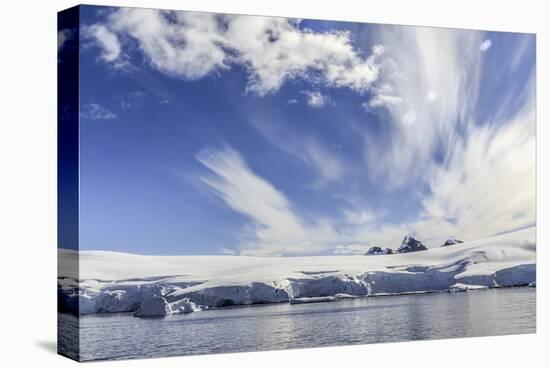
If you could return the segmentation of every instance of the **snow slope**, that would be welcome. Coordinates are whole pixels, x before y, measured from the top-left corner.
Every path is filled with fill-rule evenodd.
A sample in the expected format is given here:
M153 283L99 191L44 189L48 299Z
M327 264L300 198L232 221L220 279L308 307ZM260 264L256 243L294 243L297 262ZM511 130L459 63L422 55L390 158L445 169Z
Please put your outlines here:
M79 274L75 274L76 251L59 250L59 298L62 310L84 314L104 312L135 312L135 316L160 316L180 312L185 313L211 307L283 302L301 303L317 299L330 300L346 297L433 291L455 291L488 287L529 285L535 281L536 244L535 227L503 235L424 251L400 254L372 256L251 257L241 256L146 256L100 251L84 251L79 254Z

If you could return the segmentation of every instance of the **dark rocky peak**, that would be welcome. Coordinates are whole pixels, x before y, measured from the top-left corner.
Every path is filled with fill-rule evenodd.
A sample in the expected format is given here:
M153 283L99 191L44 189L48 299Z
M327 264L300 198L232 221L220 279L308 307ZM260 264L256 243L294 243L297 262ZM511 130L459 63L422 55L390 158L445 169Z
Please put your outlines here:
M405 236L400 247L398 248L397 253L404 253L420 251L427 250L426 246L423 245L421 241L416 240L414 237L410 236Z

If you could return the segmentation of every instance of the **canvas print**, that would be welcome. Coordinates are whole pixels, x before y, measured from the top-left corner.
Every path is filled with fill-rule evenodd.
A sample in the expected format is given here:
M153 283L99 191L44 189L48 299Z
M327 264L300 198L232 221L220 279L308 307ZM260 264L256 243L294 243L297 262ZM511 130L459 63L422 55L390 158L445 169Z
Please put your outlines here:
M256 351L496 335L534 333L536 326L536 177L535 34L133 8L80 6L59 12L58 46L59 244L58 306L59 354L81 361Z

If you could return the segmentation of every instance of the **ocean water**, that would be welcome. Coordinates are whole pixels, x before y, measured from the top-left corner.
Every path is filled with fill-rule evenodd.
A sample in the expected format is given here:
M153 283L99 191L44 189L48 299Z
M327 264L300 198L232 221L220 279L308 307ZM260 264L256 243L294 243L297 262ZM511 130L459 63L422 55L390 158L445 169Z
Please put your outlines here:
M292 305L285 304L219 309L154 319L142 319L126 314L84 316L80 320L80 360L143 358L198 354L271 350L430 339L533 333L536 328L536 293L534 288L510 288L454 293L437 293L348 299L325 303ZM61 315L59 325L70 333L76 333L76 317ZM71 338L61 338L58 346L66 352Z

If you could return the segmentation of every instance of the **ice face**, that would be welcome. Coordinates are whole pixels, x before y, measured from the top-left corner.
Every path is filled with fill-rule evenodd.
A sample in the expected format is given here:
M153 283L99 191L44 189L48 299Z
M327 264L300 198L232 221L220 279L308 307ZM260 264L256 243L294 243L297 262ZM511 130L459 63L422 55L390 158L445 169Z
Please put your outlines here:
M279 258L232 256L214 256L150 257L106 252L80 253L81 272L85 277L79 281L66 276L58 280L58 296L60 311L80 314L130 312L139 317L165 316L174 313L190 313L206 308L284 302L298 303L328 301L342 298L433 291L457 291L502 286L536 286L536 258L535 229L531 228L504 235L476 241L470 241L424 251L403 252L387 256L326 256ZM408 237L403 243L407 246L412 245L414 238ZM76 256L65 251L59 256Z
M151 296L153 297L143 299L137 310L134 312L134 316L139 317L153 317L170 315L172 313L172 309L170 305L164 297L158 296Z

